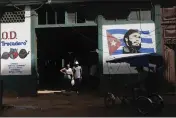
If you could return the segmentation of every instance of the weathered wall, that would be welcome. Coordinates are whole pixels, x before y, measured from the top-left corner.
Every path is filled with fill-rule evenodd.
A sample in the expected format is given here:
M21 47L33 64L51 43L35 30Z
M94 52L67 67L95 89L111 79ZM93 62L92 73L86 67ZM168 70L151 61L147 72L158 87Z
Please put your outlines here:
M5 45L1 43L1 54L8 51L10 48L17 49L18 54L20 50L21 49L26 49L30 53L23 59L20 58L19 55L14 59L10 58L10 57L7 59L1 59L1 79L3 80L4 84L4 88L5 96L8 92L8 96L10 94L14 94L18 96L23 96L36 95L36 72L34 66L34 58L35 60L34 53L34 48L33 50L34 40L33 35L31 35L31 14L30 7L26 7L25 10L25 22L17 23L2 23L1 26L1 32L7 32L12 31L16 32L17 36L15 39L11 39L7 38L8 39L2 39L5 37L1 37L1 42L4 41L7 43L13 42L14 41L18 41L18 42L22 41L22 42L26 40L26 45L22 46L23 45L10 45L12 46ZM12 64L16 64L16 67L10 68Z
M162 36L162 51L164 58L165 64L164 62L165 70L164 75L165 79L165 83L168 84L168 85L167 91L171 91L173 92L175 88L176 81L175 70L176 69L175 64L176 64L175 62L176 50L175 46L176 42L176 17L175 15L176 11L176 7L167 7L165 8L160 8L160 13L161 13L160 17ZM173 86L168 86L170 85L172 85Z
M64 19L66 24L68 18L66 17L65 16L65 12L66 12L71 15L72 13L72 15L76 13L76 23L85 23L96 22L98 14L99 15L103 15L103 17L107 20L139 20L141 17L141 20L151 20L151 11L150 11L152 7L150 3L149 2L144 4L142 2L137 4L132 2L128 4L125 3L127 2L123 2L117 3L119 2L113 3L97 3L91 2L93 3L89 3L71 4L53 4L52 6L44 5L41 9L37 10L37 11L39 18L39 25L50 24L55 24L54 20L55 22L56 17L55 13L57 12L57 23L60 24L64 24ZM46 18L47 16L47 21L49 22L46 22ZM75 19L71 19L69 20L74 20L75 22ZM47 11L47 15L46 17L46 13Z
M63 12L67 11L69 13L77 13L77 24L82 23L97 22L98 26L98 33L99 39L98 37L99 43L98 42L99 51L99 59L100 63L99 67L100 69L100 73L103 73L102 69L103 69L102 61L103 57L103 52L102 35L102 26L104 23L115 22L114 24L115 24L120 21L121 22L128 22L128 19L131 23L131 21L138 22L139 25L141 20L142 21L151 21L152 17L151 9L152 9L151 3L149 2L145 4L141 2L136 3L130 2L128 5L126 2L112 3L95 3L91 2L93 3L72 4L62 5L54 4L49 8L44 6L42 9L38 10L39 18L39 24L46 24L46 21L41 21L46 19L44 16L47 8L51 10L48 10L48 15L54 14L52 8L57 11L61 11ZM120 81L122 80L118 78L122 78L125 82L128 75L120 74L122 75L117 75L112 78L114 78L114 82L117 81L119 85L121 85ZM106 89L106 85L105 87L104 84L107 84L107 76L103 77L103 75L99 75L101 76L101 90ZM134 82L136 78L136 75L132 75L130 81ZM53 15L52 19L55 19L54 15ZM76 24L72 24L73 26ZM48 23L51 24L52 26L52 23ZM60 13L63 14L65 13ZM65 26L67 25L66 23Z
M151 4L143 4L142 2L138 4L134 3L127 4L122 2L123 3L115 3L117 4L112 3L106 4L108 3L100 4L99 3L88 5L89 6L78 7L80 8L75 10L78 11L82 11L77 14L81 14L83 18L82 20L91 21L95 21L98 15L102 15L106 20L122 20L120 21L127 20L139 20L137 21L144 20L151 20ZM31 27L31 53L32 75L28 76L1 76L4 81L4 86L6 90L14 91L18 91L18 95L34 95L36 92L37 87L36 74L36 60L37 58L35 52L35 30L34 28L36 24L36 19L33 17L29 16L28 18L32 18L30 22L32 22ZM130 79L126 79L128 75L122 75L124 74L121 75L117 75L113 77L114 84L115 86L116 80L119 86L123 84L120 84L129 80L129 82L134 82L135 78L136 80L136 75L130 75L130 77ZM101 78L102 84L101 88L106 88L103 84L108 83L106 82L107 80L107 76ZM100 63L100 67L104 67L102 65L102 56L101 50L99 55ZM102 49L102 36L101 39L99 37L99 49ZM99 29L99 34L103 33ZM98 20L98 24L102 24ZM102 28L100 27L97 28L100 29ZM140 12L141 18L139 15ZM106 78L106 79L102 79L102 78Z
M115 15L110 17L109 16L105 14L100 14L105 18L99 21L103 23L98 25L99 30L99 34L103 34L104 35L99 35L99 52L100 68L102 67L100 70L100 73L103 73L103 61L102 59L104 51L103 53L103 50L102 52L104 43L103 45L102 39L105 39L106 35L105 37L102 30L103 29L102 25L106 25L125 24L129 24L133 22L138 23L140 28L140 24L142 24L142 22L146 22L151 23L153 18L152 17L152 8L149 8L152 6L143 6L139 3L140 4L131 5L134 7L130 9L130 7L129 8L128 10L124 8L123 10L123 8L120 10L115 10L113 11L119 11L119 12L116 12L115 13ZM119 92L117 93L123 92L125 83L126 84L130 84L135 83L138 79L138 75L134 73L129 72L130 71L128 67L128 72L124 71L125 72L121 72L121 74L108 75L107 73L104 75L101 74L100 76L101 80L100 87L100 93L102 94L106 92L108 90L114 88L112 89ZM154 36L153 38L155 39L155 25L151 32L153 32ZM120 67L124 64L120 66L119 70L120 69L124 67ZM113 7L109 9L115 9L114 7ZM117 66L116 71L117 73L118 68ZM139 17L139 13L140 11L140 16L142 17ZM109 81L110 77L112 79ZM119 5L119 9L121 8ZM158 39L157 37L156 42ZM121 11L123 11L124 12L120 12ZM115 28L114 25L113 28ZM149 15L144 15L147 14ZM143 29L142 26L141 28ZM130 4L128 5L130 6ZM121 6L123 6L122 4ZM135 8L136 6L136 10ZM111 67L110 69L112 69ZM127 19L129 20L126 20Z

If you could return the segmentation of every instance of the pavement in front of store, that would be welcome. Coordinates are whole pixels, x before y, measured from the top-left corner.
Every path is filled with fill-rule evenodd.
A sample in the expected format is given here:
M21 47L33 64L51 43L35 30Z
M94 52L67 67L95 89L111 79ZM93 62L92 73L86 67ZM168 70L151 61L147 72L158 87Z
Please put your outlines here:
M62 117L66 116L69 117L73 116L78 117L80 116L85 117L105 117L109 116L109 117L113 116L117 116L121 117L125 116L126 117L135 116L139 116L135 110L129 105L123 108L118 105L114 108L112 109L108 109L104 107L104 105L103 98L96 95L92 93L89 93L77 95L76 93L64 94L57 94L49 93L51 94L46 94L40 95L36 97L24 97L20 98L16 97L5 97L3 98L3 102L5 105L10 107L5 107L1 112L1 116L4 117L8 116L9 117L13 117L11 116L18 117L48 117ZM175 107L176 109L176 96L166 95L163 96L165 104L165 107L162 112L154 116L176 116Z

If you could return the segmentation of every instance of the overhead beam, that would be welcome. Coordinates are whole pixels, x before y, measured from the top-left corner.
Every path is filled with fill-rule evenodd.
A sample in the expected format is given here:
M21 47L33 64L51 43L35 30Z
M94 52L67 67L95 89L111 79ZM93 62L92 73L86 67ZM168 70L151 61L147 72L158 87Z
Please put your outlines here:
M75 3L90 2L152 2L154 4L158 3L161 4L165 5L164 1L165 2L166 1L166 3L172 3L172 5L176 5L176 4L175 0L169 0L165 1L167 0L160 1L162 0L51 0L51 4L55 4L66 3ZM15 6L28 5L37 5L41 4L45 2L47 3L48 0L11 0L13 4L17 5ZM8 3L8 0L0 0L0 6L5 4ZM10 6L14 6L11 4L7 5Z
M90 2L125 2L123 1L128 2L142 2L151 1L149 0L51 0L51 4L55 4L66 3L75 3ZM12 3L18 6L23 5L36 5L46 2L46 4L48 0L11 0ZM8 3L7 2L8 0L0 0L0 4ZM8 5L11 6L11 4Z
M95 23L79 23L75 24L48 24L44 25L46 24L42 25L37 25L36 28L53 28L66 27L75 27L88 26L97 26L97 24Z

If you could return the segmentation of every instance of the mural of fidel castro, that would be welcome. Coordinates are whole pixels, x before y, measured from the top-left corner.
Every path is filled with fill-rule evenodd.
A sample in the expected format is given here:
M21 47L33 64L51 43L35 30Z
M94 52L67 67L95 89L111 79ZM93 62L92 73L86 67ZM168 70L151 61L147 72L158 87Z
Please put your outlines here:
M138 30L137 30L132 29L128 30L124 36L123 41L124 39L125 45L123 48L123 54L136 53L140 53L139 50L141 47L141 36Z

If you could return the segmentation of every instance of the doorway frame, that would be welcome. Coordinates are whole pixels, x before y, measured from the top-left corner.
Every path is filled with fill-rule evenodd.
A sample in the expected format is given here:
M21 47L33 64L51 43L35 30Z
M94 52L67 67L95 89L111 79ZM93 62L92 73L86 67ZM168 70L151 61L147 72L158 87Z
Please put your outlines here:
M39 84L38 72L38 68L37 59L38 59L37 54L37 46L36 42L37 44L36 38L37 40L36 33L37 32L35 32L37 28L54 28L71 27L80 27L95 26L99 29L96 30L98 30L98 34L101 34L102 32L102 27L104 19L105 18L101 15L98 16L96 22L79 23L73 24L49 24L39 25L38 22L38 15L33 15L31 18L31 36L32 34L31 38L32 42L31 46L33 54L33 60L35 61L32 61L32 66L33 64L32 69L35 76L36 74L37 80L37 87ZM101 35L98 35L97 39L98 39L98 63L100 70L99 68L99 73L100 79L103 72L103 52L100 50L103 50L102 37ZM32 14L38 14L34 11L32 11Z

